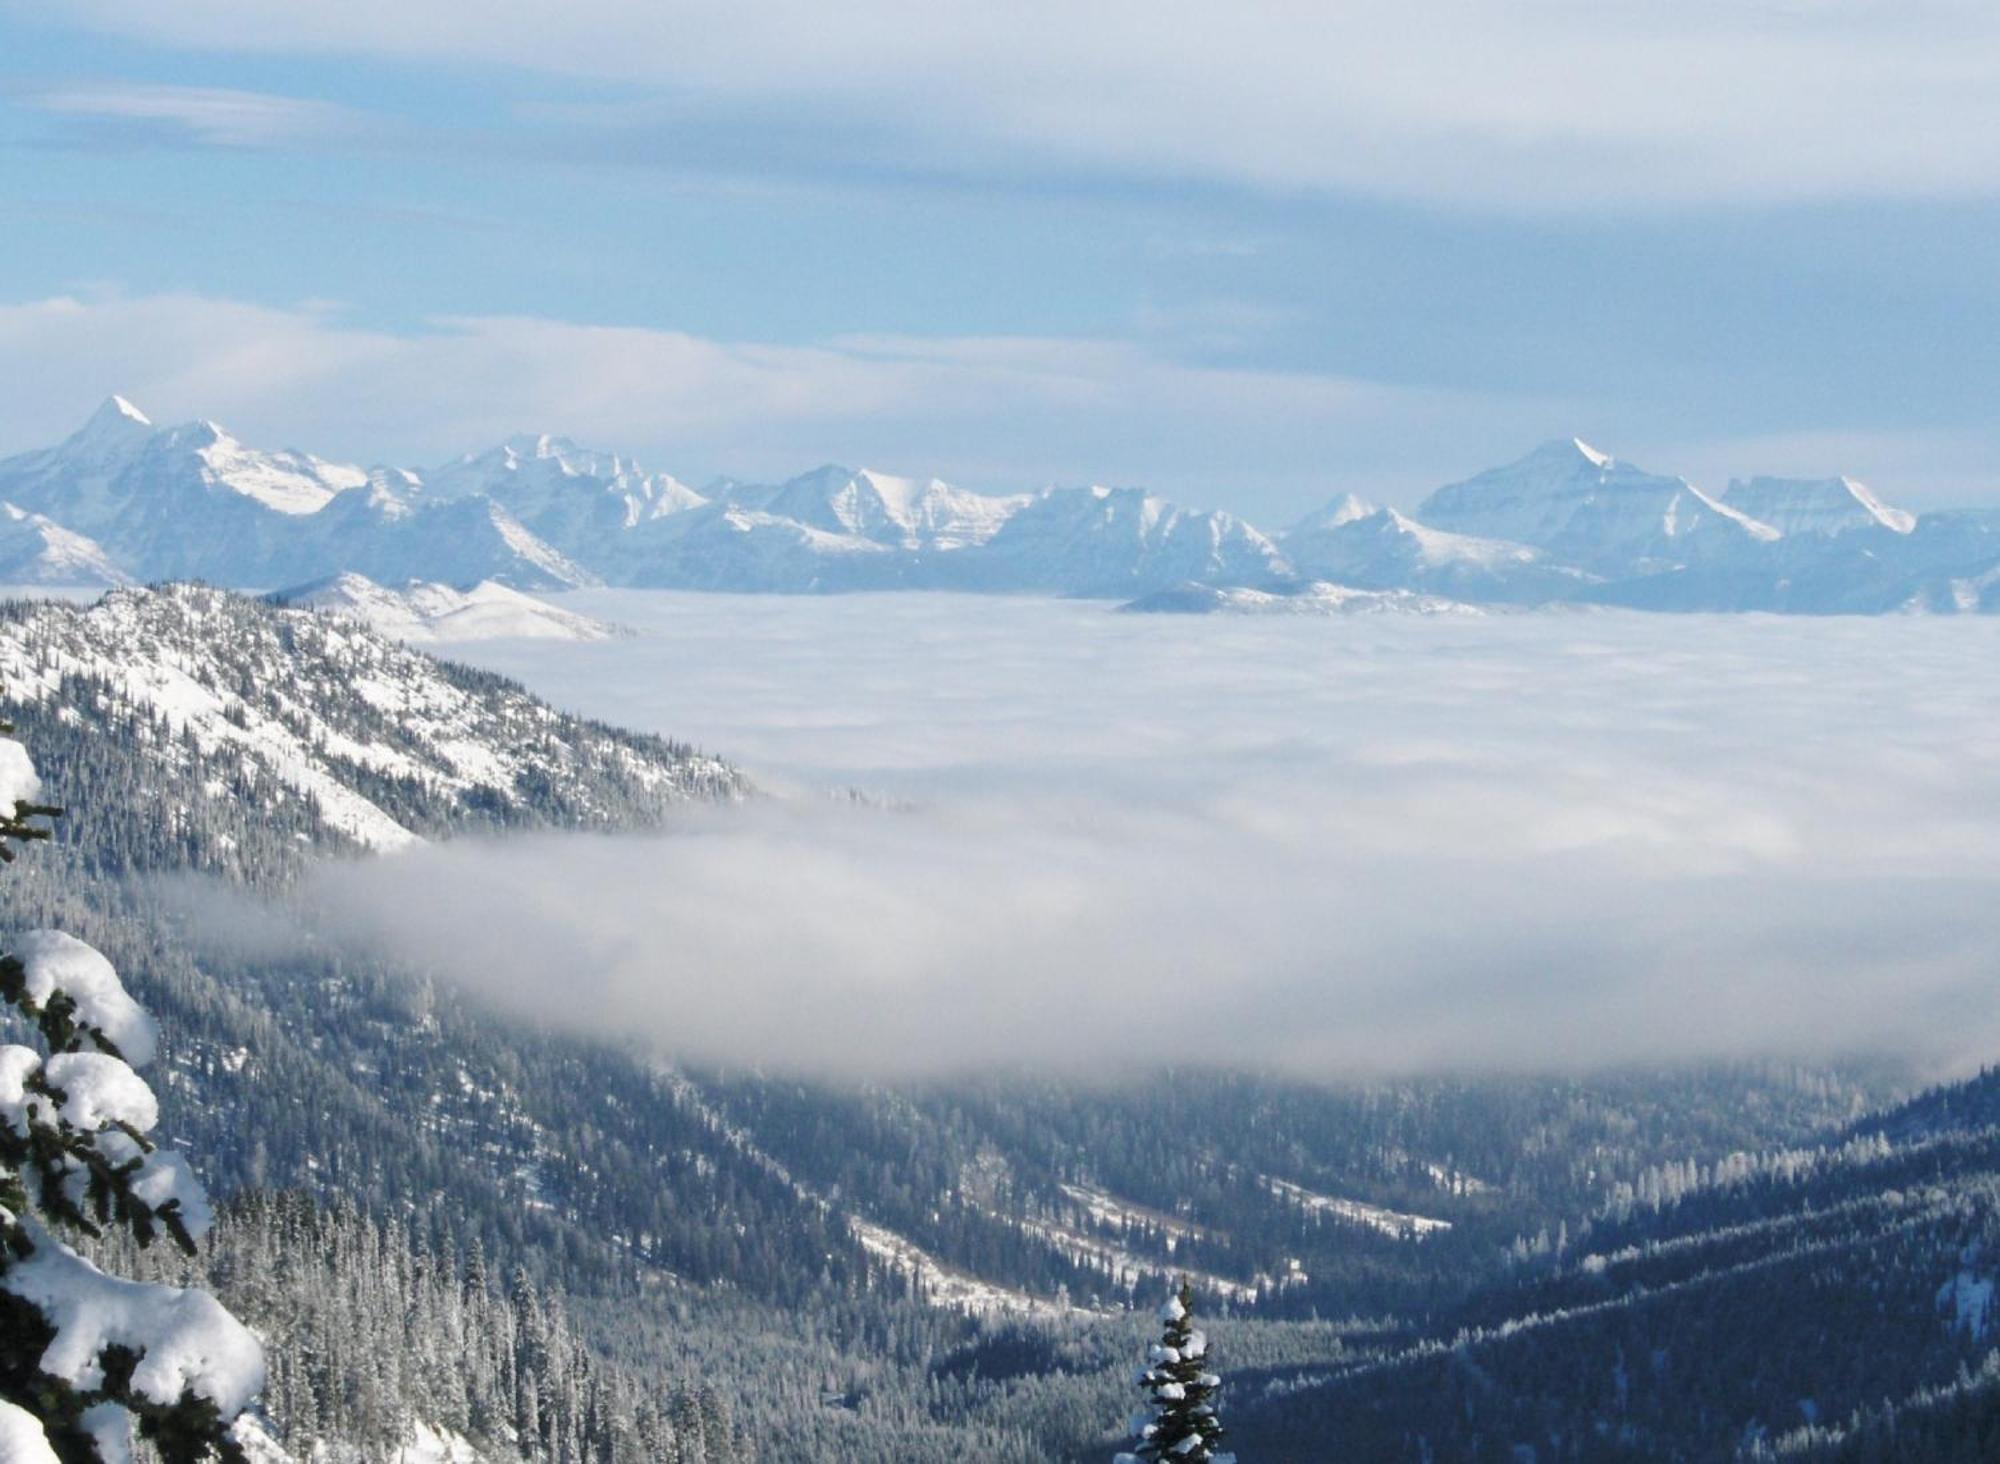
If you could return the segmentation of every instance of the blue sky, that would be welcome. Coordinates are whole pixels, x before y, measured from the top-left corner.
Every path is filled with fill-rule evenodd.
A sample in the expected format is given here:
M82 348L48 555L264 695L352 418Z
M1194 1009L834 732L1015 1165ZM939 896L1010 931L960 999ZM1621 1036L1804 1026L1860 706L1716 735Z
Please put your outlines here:
M717 9L658 0L495 1L478 9L433 1L0 4L0 452L51 441L114 389L163 418L213 415L255 442L421 465L519 429L561 430L689 477L790 473L827 458L1005 488L1056 481L1134 482L1278 523L1343 490L1398 501L1567 433L1714 487L1748 472L1854 473L1913 506L2000 500L1991 386L2000 374L2000 16L1959 0L1601 1L1094 4L772 3Z

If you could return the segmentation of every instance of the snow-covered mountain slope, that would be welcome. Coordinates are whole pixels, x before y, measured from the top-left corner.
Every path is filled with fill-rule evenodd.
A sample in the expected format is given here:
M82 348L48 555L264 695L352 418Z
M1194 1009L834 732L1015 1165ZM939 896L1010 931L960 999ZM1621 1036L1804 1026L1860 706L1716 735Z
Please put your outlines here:
M521 638L590 641L608 639L620 633L615 628L489 580L464 589L427 581L411 581L393 589L351 572L280 592L270 597L278 603L354 619L385 636L408 643Z
M1386 614L1477 616L1484 614L1478 607L1441 597L1400 590L1366 590L1325 582L1315 582L1278 592L1189 583L1153 593L1122 605L1121 610L1134 613L1340 616Z
M733 485L728 497L734 503L826 533L858 536L876 543L909 550L950 551L987 543L1008 519L1031 501L1031 495L990 496L959 489L934 478L923 480L828 464L772 488Z
M500 504L532 533L567 555L587 557L623 531L649 519L701 506L707 499L667 473L651 473L629 458L582 447L565 437L544 434L515 437L483 453L468 455L423 476L428 491L441 497L483 495Z
M118 589L91 605L21 600L0 607L0 685L13 703L53 701L82 720L105 723L122 740L143 739L160 760L180 760L184 738L205 754L232 752L234 787L213 789L214 796L254 800L270 816L287 804L302 805L337 838L362 847L393 850L455 822L537 822L559 804L566 822L624 823L690 798L734 797L742 781L726 763L656 739L628 734L560 714L510 682L432 659L353 621L274 605L202 586L171 585L155 589Z
M1732 481L1724 497L1724 503L1788 536L1804 534L1832 535L1859 528L1884 528L1904 535L1914 530L1915 515L1887 505L1865 485L1851 478L1791 479L1762 476Z
M818 529L784 517L724 500L637 526L618 540L604 559L606 580L620 585L754 593L786 593L897 588L906 583L914 557L861 536Z
M1591 577L1551 561L1544 552L1523 544L1452 533L1426 526L1391 508L1353 513L1351 500L1343 500L1294 527L1280 542L1286 556L1301 574L1358 588L1419 590L1452 598L1524 603L1570 598Z
M73 527L93 533L125 523L136 498L168 498L176 504L239 499L279 514L305 515L324 507L334 494L366 482L364 471L294 451L267 452L247 446L211 420L159 429L131 402L114 395L79 429L57 446L0 462L0 473L15 501L46 511L51 500L67 511Z
M591 583L592 577L536 538L492 499L430 502L414 474L333 464L299 452L267 452L247 446L210 421L159 430L124 398L112 397L80 429L57 446L0 461L0 497L90 540L130 579L200 578L238 586L283 584L354 568L383 580L419 575L461 581L495 577L532 588Z
M2000 554L1977 514L1909 515L1851 479L1739 479L1719 498L1678 477L1649 473L1573 439L1549 442L1520 460L1436 490L1412 515L1344 495L1274 539L1225 512L1188 509L1136 489L1060 488L1011 495L971 492L940 480L828 465L776 484L718 479L699 493L672 476L553 435L517 437L429 472L336 465L302 453L254 450L207 421L159 430L130 402L114 396L62 444L0 461L0 501L19 511L0 526L0 581L95 584L182 578L264 589L356 572L380 584L493 582L526 592L596 584L754 593L921 589L1133 598L1186 583L1270 590L1312 581L1494 603L1601 602L1664 610L1762 609L1814 613L1992 609Z
M1183 582L1257 586L1286 578L1290 568L1275 544L1260 532L1227 512L1187 510L1137 489L1095 487L1047 490L1016 511L982 549L962 563L964 574L951 587L1107 596L1141 594Z
M481 495L439 500L421 492L400 491L379 481L340 494L303 526L309 531L289 546L292 552L267 562L261 575L223 575L223 582L238 585L286 584L353 570L385 584L420 578L466 584L491 579L525 590L567 589L597 583L599 577L528 530L501 503Z
M34 513L7 502L0 502L0 585L79 585L109 587L130 583L130 578L96 542L65 528L39 513Z
M1779 538L1779 531L1703 493L1683 478L1651 474L1573 439L1547 443L1518 461L1434 491L1414 514L1424 525L1471 537L1514 542L1545 550L1555 561L1603 574L1624 575L1718 556Z

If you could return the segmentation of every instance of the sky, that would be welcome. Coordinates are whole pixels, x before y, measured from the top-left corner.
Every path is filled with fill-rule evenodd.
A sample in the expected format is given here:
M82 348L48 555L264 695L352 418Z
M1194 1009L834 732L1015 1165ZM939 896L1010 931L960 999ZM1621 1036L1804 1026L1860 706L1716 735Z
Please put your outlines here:
M1568 434L1715 488L1735 474L1851 472L1912 507L2000 501L2000 442L1989 400L2000 365L2000 12L1984 0L1178 0L699 5L675 0L300 0L0 2L0 453L53 442L115 390L164 420L213 416L252 441L363 461L432 464L519 430L561 431L684 477L785 475L830 459L1006 490L1055 482L1137 483L1276 526L1347 490L1397 503Z
M1477 618L1138 616L1093 603L910 594L810 598L591 591L563 599L641 632L596 644L484 642L448 650L521 679L562 707L691 740L737 759L764 792L751 806L684 817L664 836L519 835L322 865L306 881L323 936L395 956L543 1020L708 1059L833 1075L907 1077L998 1064L1111 1074L1200 1059L1326 1078L1382 1073L1595 1069L1636 1061L1897 1054L1938 1075L1990 1060L2000 1032L1990 993L2000 919L2000 684L1990 675L2000 624L1979 619L1505 614Z

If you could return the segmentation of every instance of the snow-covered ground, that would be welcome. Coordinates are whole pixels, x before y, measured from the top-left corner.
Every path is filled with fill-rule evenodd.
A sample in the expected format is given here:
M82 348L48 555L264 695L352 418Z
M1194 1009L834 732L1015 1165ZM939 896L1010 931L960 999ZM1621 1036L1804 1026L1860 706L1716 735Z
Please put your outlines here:
M963 1271L945 1265L916 1244L882 1226L855 1218L848 1222L857 1239L869 1253L918 1284L931 1305L981 1315L1013 1315L1041 1319L1055 1319L1076 1314L1081 1309L1036 1297L1024 1292L990 1283Z
M1398 1239L1420 1238L1452 1229L1449 1221L1394 1210L1350 1199L1317 1193L1291 1182L1267 1176L1261 1181L1273 1195L1312 1214L1366 1227Z

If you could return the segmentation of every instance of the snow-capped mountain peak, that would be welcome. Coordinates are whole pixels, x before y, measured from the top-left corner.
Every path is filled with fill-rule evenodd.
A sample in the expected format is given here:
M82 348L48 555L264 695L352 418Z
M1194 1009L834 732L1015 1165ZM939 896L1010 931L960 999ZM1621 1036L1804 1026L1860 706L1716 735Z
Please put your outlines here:
M0 548L0 578L45 583L195 578L262 589L354 570L382 584L498 582L526 592L593 584L757 592L925 589L1127 597L1185 582L1270 590L1317 579L1371 591L1401 589L1465 600L1528 604L1580 599L1665 608L1985 607L2000 566L2000 537L1974 516L1897 510L1852 478L1739 480L1713 495L1682 477L1651 473L1575 437L1547 441L1516 461L1439 489L1408 514L1343 494L1272 539L1229 513L1194 510L1140 488L1094 485L1002 494L832 462L778 483L717 479L704 493L636 461L550 432L520 434L426 472L346 466L299 452L254 449L208 419L161 430L127 398L113 396L61 444L0 460Z
M1600 473L1622 466L1614 456L1597 448L1577 436L1545 440L1508 468L1516 472L1530 470L1545 473Z
M106 398L68 441L75 444L114 444L127 445L150 436L155 429L152 419L127 398L115 393Z
M1417 509L1416 518L1427 525L1463 535L1530 544L1581 568L1614 572L1660 566L1683 560L1694 542L1717 548L1776 539L1778 531L1706 494L1682 477L1652 474L1572 438L1546 443L1520 460L1435 491Z
M126 398L114 394L106 399L83 424L59 445L40 455L52 464L59 463L83 472L107 470L124 461L140 450L156 430L150 418Z
M427 482L443 498L485 496L499 503L537 535L563 553L586 557L604 538L648 520L703 505L708 500L667 473L649 473L634 459L577 444L567 437L538 433L516 435L481 453L468 454L430 473Z
M734 486L729 495L732 501L822 532L853 535L874 543L914 550L954 550L985 543L1029 500L1027 495L995 497L964 490L936 478L921 479L828 463L773 487Z

